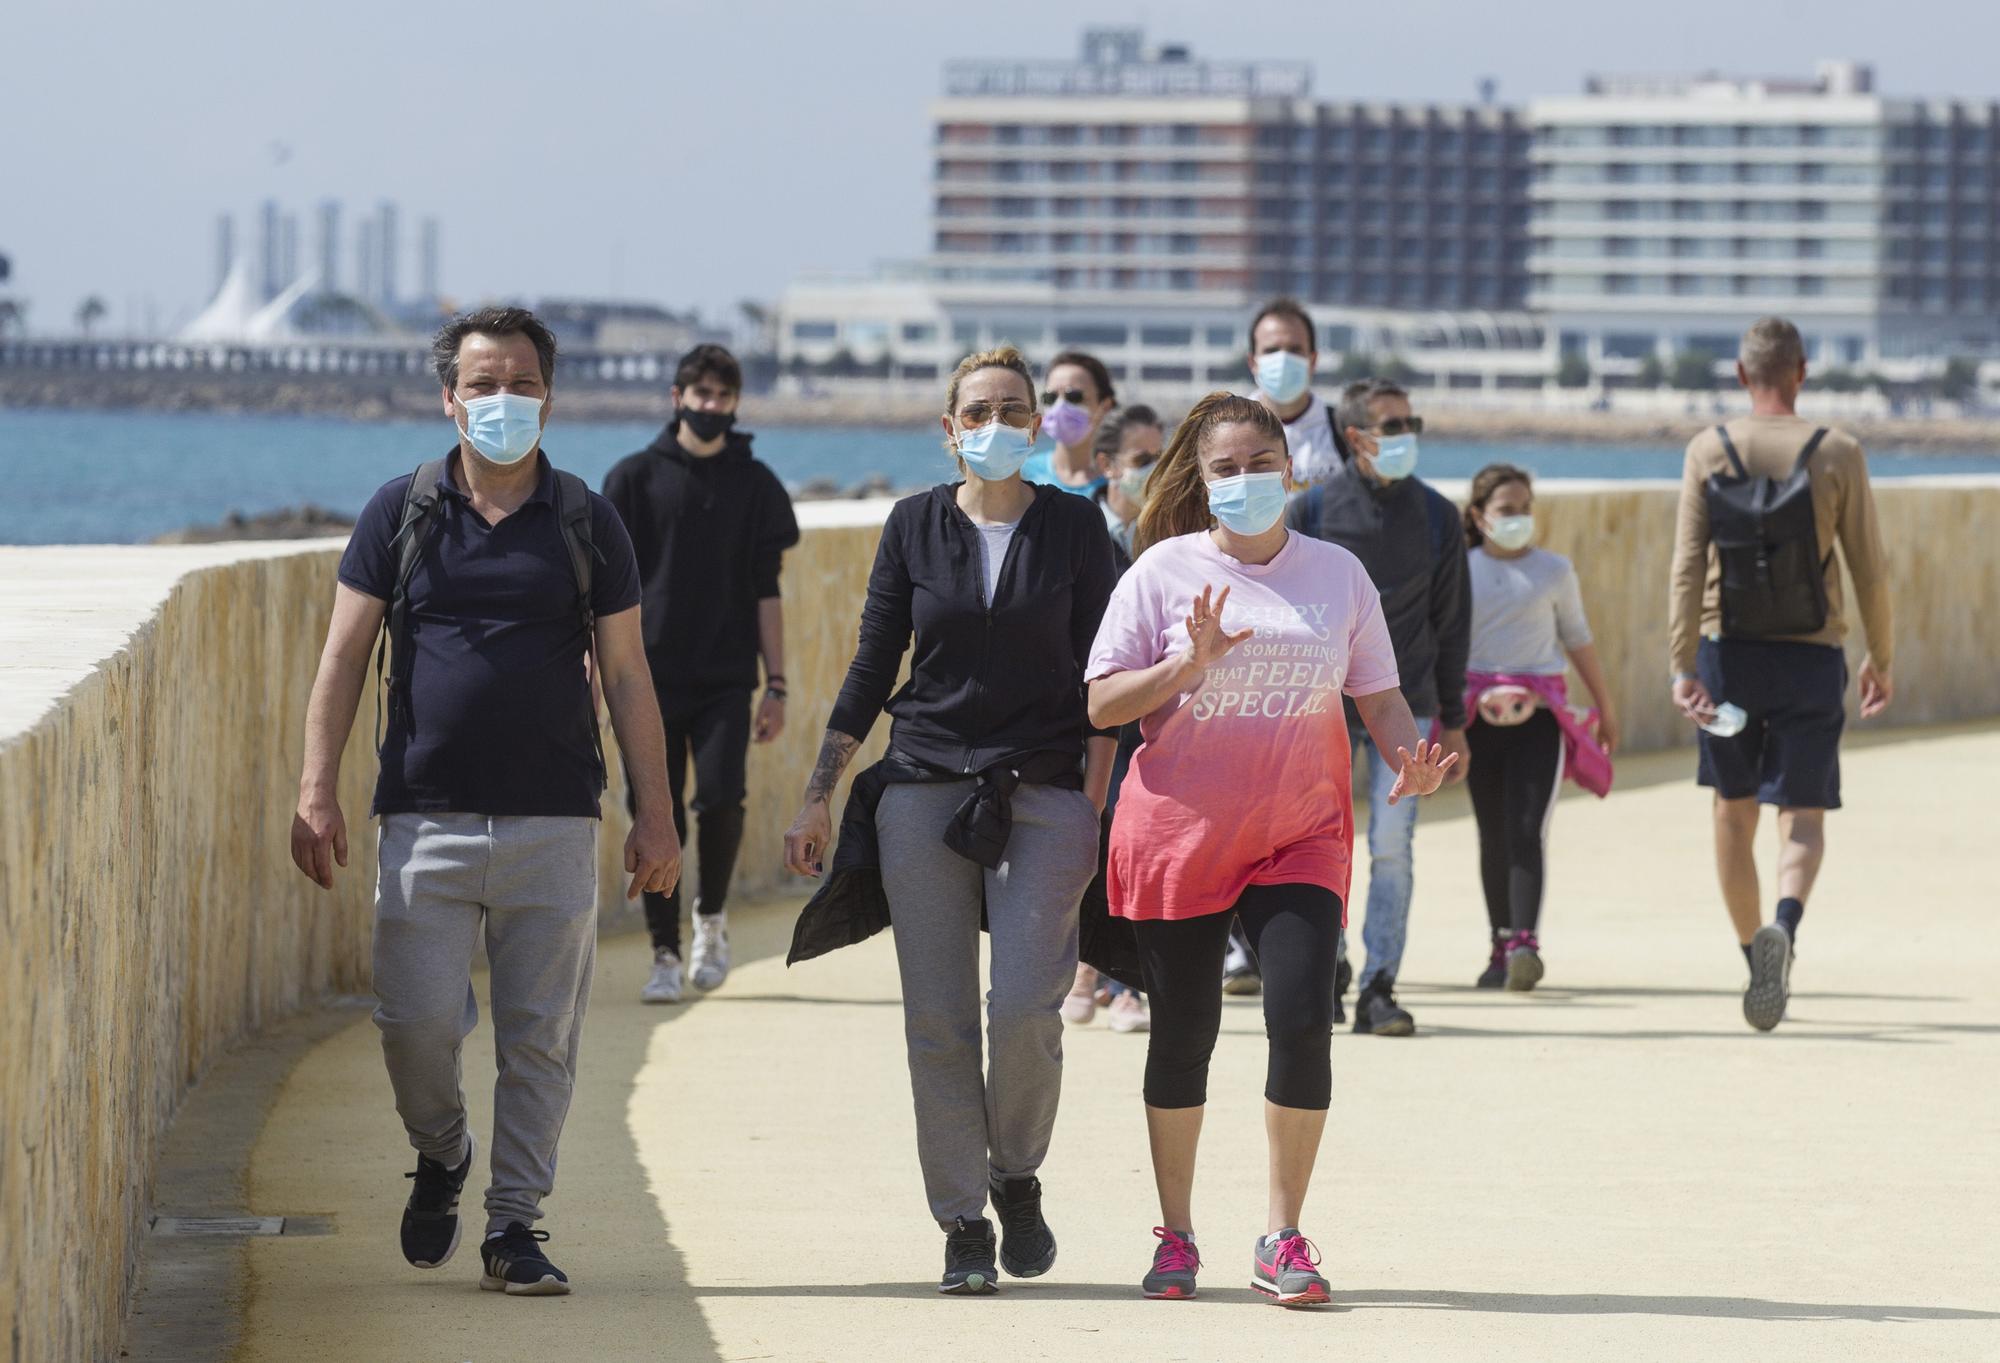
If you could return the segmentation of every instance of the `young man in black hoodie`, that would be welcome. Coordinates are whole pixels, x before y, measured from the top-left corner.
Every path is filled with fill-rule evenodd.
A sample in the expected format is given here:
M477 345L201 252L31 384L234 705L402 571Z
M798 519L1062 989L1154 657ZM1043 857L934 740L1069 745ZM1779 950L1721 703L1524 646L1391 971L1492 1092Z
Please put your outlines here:
M674 420L651 445L612 467L603 489L630 532L641 575L645 643L665 727L674 821L683 841L687 835L686 775L690 754L694 764L699 879L688 977L696 988L710 991L724 982L730 965L724 903L743 834L747 746L775 739L786 721L780 576L782 553L800 538L789 497L773 471L751 456L751 435L733 429L743 381L737 360L721 346L704 343L681 358L673 387ZM641 998L650 1003L678 1003L683 992L679 889L644 897L656 962ZM761 654L765 691L751 716Z

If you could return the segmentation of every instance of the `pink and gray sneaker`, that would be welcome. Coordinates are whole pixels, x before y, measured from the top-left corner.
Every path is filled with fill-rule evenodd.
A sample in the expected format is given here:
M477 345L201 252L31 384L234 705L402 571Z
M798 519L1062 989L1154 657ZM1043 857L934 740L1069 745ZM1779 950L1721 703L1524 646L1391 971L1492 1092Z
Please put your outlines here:
M1287 1228L1260 1238L1255 1245L1252 1287L1278 1304L1297 1307L1323 1305L1331 1302L1328 1282L1315 1270L1320 1258L1316 1247L1295 1228Z
M1155 1253L1152 1268L1143 1280L1142 1289L1147 1298L1165 1300L1186 1300L1196 1297L1196 1275L1200 1265L1200 1257L1191 1235L1186 1236L1165 1227L1155 1227L1154 1232L1161 1242Z
M1506 947L1506 988L1511 991L1524 992L1532 990L1544 976L1544 965L1539 953L1539 942L1534 932L1515 932L1508 940Z

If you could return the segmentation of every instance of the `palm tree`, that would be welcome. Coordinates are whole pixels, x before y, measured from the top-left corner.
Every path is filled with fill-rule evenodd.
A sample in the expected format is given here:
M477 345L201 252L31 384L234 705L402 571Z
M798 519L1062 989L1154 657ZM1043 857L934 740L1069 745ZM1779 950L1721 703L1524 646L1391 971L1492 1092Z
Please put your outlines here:
M76 323L87 340L95 324L103 319L109 310L101 298L93 295L88 297L79 305L76 315Z

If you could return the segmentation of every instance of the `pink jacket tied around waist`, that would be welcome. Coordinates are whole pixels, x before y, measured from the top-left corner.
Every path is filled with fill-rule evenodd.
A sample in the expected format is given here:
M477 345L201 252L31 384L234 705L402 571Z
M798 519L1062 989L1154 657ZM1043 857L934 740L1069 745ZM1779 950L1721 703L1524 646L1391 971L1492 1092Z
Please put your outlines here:
M1599 713L1593 709L1581 715L1569 706L1566 681L1562 676L1503 673L1468 672L1466 709L1473 722L1480 722L1478 702L1480 695L1492 687L1518 687L1533 692L1555 717L1563 733L1565 748L1565 777L1601 799L1608 794L1614 781L1613 760L1596 738L1592 727Z

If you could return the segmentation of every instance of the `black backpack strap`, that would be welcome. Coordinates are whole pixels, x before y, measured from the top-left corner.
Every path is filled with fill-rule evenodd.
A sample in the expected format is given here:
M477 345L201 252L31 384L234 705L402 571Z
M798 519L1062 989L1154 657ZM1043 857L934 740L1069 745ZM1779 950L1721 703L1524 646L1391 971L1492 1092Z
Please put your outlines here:
M577 592L577 609L595 672L593 590L595 565L603 558L594 541L593 516L587 484L574 473L553 469L556 480L558 518L572 568ZM597 717L593 706L590 725L601 790L608 784L608 775Z
M1810 460L1828 433L1828 428L1821 427L1815 430L1801 451L1796 462L1794 473L1805 470Z
M421 464L414 472L404 498L401 517L390 547L398 554L396 577L377 650L376 669L378 682L376 744L379 756L384 738L382 680L385 651L388 655L387 689L390 706L403 705L407 713L412 646L409 642L409 582L438 520L439 488L448 460L440 458Z
M1723 425L1718 425L1714 428L1719 438L1724 452L1739 479L1747 479L1749 474L1731 437Z

